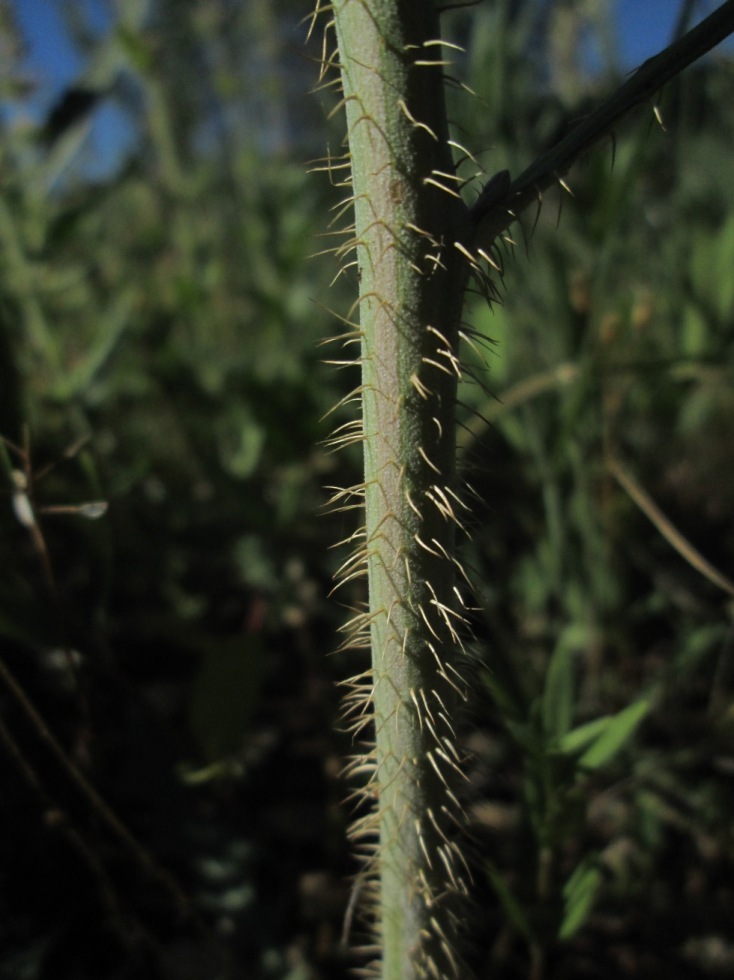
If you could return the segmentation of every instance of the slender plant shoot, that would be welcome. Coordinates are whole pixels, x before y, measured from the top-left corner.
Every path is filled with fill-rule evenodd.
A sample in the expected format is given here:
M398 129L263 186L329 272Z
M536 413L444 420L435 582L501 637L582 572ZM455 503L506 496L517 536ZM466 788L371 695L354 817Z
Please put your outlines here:
M366 567L370 606L353 619L350 643L371 648L371 667L353 683L346 705L357 736L369 724L374 747L354 761L354 772L363 775L369 812L357 822L353 832L366 857L365 884L382 959L373 968L385 978L454 977L462 972L455 945L461 897L466 892L465 866L458 843L461 808L456 789L462 766L455 733L456 706L465 696L461 670L463 617L454 539L463 506L455 485L455 402L460 370L458 349L463 296L469 270L464 245L472 226L454 169L443 96L447 47L441 41L434 2L399 3L394 0L337 0L331 8L337 40L351 164L348 201L355 218L338 253L342 263L357 261L360 283L359 312L345 340L360 344L362 419L359 431L347 427L343 442L363 441L364 484L338 493L339 502L364 500L365 523L360 551L344 565L345 578Z

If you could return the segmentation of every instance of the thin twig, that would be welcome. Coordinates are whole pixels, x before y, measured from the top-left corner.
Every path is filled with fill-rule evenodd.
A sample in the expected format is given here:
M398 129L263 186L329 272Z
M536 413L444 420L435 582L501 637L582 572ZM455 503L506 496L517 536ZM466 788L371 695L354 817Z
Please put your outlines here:
M694 568L715 585L734 597L734 582L709 563L685 537L680 533L652 499L617 459L609 458L606 463L609 471L651 522L674 549Z
M728 1L683 37L643 63L628 80L597 109L548 152L544 154L512 182L504 200L497 203L477 222L474 247L489 248L498 236L508 228L525 208L538 201L544 190L562 180L577 159L602 138L612 133L616 125L631 109L653 98L664 85L734 32L734 0Z

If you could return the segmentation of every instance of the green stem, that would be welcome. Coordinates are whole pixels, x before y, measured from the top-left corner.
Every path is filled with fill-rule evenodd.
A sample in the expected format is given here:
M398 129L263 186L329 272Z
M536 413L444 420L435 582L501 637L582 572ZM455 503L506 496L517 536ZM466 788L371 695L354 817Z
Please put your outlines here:
M460 975L455 952L455 896L464 890L454 825L461 815L453 788L460 758L454 744L454 705L464 690L456 665L460 647L453 553L458 502L453 485L455 454L455 400L458 377L458 340L467 262L452 245L466 236L467 218L454 177L443 98L444 49L439 42L438 18L432 0L335 0L334 9L348 127L355 225L344 255L355 249L360 275L360 324L366 528L364 556L368 569L369 611L355 621L355 631L367 634L373 655L369 687L375 726L375 776L369 789L376 801L376 815L358 828L378 843L373 858L379 893L376 914L382 949L382 976L391 980Z

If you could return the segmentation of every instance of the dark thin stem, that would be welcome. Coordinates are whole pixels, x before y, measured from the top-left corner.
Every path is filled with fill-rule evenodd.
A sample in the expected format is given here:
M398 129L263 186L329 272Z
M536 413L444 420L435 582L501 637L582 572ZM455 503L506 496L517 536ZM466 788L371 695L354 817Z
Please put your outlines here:
M612 132L621 119L633 108L653 98L664 85L734 32L734 0L728 1L683 37L643 63L626 82L595 111L554 147L537 160L512 182L505 198L479 217L473 245L486 250L518 217L525 208L538 201L543 191L563 178L575 161L593 145Z

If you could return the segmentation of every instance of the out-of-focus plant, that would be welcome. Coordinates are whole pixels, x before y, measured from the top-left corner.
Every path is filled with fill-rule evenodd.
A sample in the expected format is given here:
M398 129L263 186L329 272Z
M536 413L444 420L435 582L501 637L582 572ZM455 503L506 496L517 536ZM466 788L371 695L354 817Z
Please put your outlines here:
M247 779L271 758L299 739L291 732L268 738L272 702L311 686L330 665L315 656L315 637L330 628L324 593L334 567L328 521L313 522L332 461L320 445L320 418L340 395L340 379L324 372L317 347L331 316L316 302L331 274L309 260L329 200L302 164L313 155L308 122L315 108L307 96L309 61L290 57L299 41L291 4L161 4L121 4L114 12L75 3L56 6L60 27L82 66L77 77L33 119L25 101L34 91L10 4L3 7L3 94L12 99L0 133L0 434L22 452L28 431L30 482L52 461L60 464L33 485L38 531L53 569L56 595L50 596L37 546L10 506L22 462L11 450L0 474L0 632L2 661L53 736L61 756L47 755L11 686L0 693L8 738L3 741L4 839L18 841L18 826L28 834L26 851L48 856L43 884L14 858L7 863L16 912L0 925L3 969L54 970L56 976L107 975L116 953L143 972L163 959L160 938L175 920L208 958L209 943L176 892L157 887L154 868L174 867L210 920L235 937L245 964L272 976L288 958L295 928L289 910L258 901L258 863L279 854L271 880L298 895L297 842L260 854L251 842L259 817L246 800ZM62 756L86 788L94 791L142 848L134 853L56 765ZM43 511L98 499L108 502L108 513L96 524ZM328 738L317 698L288 724L313 726L316 738ZM62 901L65 863L85 876L78 903ZM312 795L329 792L319 757L309 760ZM94 154L101 137L120 142L101 173ZM313 830L325 862L338 860L338 848ZM73 460L63 460L63 451L85 437L88 444ZM230 799L243 793L242 819L232 820ZM277 128L265 125L266 107L280 119Z

